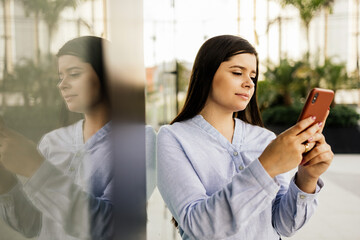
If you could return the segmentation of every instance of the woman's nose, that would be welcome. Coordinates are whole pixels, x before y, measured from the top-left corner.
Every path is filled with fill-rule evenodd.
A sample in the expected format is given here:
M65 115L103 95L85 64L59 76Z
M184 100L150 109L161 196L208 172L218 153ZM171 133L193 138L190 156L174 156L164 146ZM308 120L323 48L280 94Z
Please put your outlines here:
M242 87L250 88L250 89L254 87L255 85L252 79L253 78L247 77L246 78L242 85L244 86Z
M59 81L58 85L57 85L60 90L63 90L69 88L69 85L66 80L66 77L65 77Z

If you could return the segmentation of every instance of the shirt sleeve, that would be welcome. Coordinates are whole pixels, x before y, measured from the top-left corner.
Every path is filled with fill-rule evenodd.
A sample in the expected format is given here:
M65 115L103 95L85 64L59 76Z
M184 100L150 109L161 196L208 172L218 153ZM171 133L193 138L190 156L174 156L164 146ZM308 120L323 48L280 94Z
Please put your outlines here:
M186 234L192 239L222 239L233 235L241 229L246 227L247 223L252 217L258 215L267 208L271 209L272 203L275 198L280 187L279 184L270 177L257 159L252 162L240 172L234 176L231 182L222 189L210 196L206 195L206 190L200 180L181 146L174 137L170 134L166 128L162 128L158 135L158 187L164 200L172 214ZM226 222L231 224L223 224Z
M41 229L42 217L41 213L29 200L24 193L20 182L18 182L10 191L4 194L0 195L0 215L3 220L12 228L16 231L20 233L27 238L31 238L39 235Z
M66 233L72 236L83 239L89 239L91 235L95 239L111 239L113 227L112 224L112 203L110 197L112 191L111 188L112 184L110 183L107 188L103 197L99 198L93 196L85 191L70 178L48 161L44 161L37 171L24 185L24 191L37 208L45 215L58 223L62 226Z
M277 195L272 208L272 219L273 225L279 234L283 236L290 237L306 223L314 213L316 208L318 204L317 200L317 196L319 192L323 186L323 181L319 178L317 185L316 190L314 194L310 194L306 193L299 189L295 183L295 177L293 177L290 182L288 186L286 182L281 184L281 188ZM283 176L279 175L277 178L280 183L285 181L284 180Z

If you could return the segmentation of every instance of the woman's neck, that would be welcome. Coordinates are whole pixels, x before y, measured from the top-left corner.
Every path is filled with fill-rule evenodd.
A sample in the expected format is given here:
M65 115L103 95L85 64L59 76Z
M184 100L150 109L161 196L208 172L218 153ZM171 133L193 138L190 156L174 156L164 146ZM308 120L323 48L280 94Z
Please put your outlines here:
M110 111L108 107L106 106L100 106L93 110L84 114L84 119L85 117L83 128L83 139L85 143L88 139L89 139L99 130L107 123L110 121Z
M223 111L217 107L215 106L210 105L206 105L202 111L200 113L207 122L208 122L216 129L231 143L232 141L233 136L234 132L235 124L233 117L233 113L228 111Z

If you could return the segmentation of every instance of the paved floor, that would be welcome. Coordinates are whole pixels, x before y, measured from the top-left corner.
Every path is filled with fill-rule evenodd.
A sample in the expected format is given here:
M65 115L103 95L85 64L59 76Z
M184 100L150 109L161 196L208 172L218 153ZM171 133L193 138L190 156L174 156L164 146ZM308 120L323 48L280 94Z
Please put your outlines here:
M325 187L323 188L319 197L320 204L315 214L304 228L299 231L294 237L283 239L298 240L360 240L360 155L336 155L332 164L328 171L322 177L325 183ZM180 240L179 235L170 223L171 215L166 208L157 189L153 194L148 203L148 215L147 240ZM24 239L20 235L9 230L0 220L0 240L20 240Z
M335 155L334 161L328 170L322 177L325 185L319 196L319 206L315 214L306 225L291 238L283 238L287 240L360 240L360 155ZM165 207L160 195L156 190L148 202L148 224L147 228L148 234L147 240L179 240L180 238L170 223L171 215Z

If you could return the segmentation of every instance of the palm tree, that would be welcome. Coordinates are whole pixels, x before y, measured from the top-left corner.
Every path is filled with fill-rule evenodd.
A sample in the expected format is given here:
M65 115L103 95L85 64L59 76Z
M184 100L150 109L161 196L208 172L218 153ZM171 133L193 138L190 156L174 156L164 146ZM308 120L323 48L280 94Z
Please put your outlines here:
M3 8L3 13L4 35L4 65L3 69L2 90L2 110L3 108L3 111L7 104L6 103L6 98L5 94L6 88L6 82L9 76L9 75L12 71L12 66L11 41L11 28L10 7L10 0L1 0Z
M345 88L348 88L348 84L350 79L348 76L346 69L346 64L344 63L334 63L331 58L327 58L322 66L317 66L315 69L316 73L318 74L317 78L324 81L324 85L325 87L333 90L335 94L337 90ZM335 104L335 99L332 103L332 106L336 105Z
M33 14L34 16L34 22L35 50L35 64L39 63L41 53L40 52L39 35L39 31L40 15L45 6L47 2L47 0L20 0L24 7L26 15L29 16Z
M47 53L50 54L51 44L53 36L53 34L57 27L60 17L61 13L67 8L71 8L75 9L77 6L77 1L75 0L46 0L41 11L44 20L47 27L48 33L48 48Z
M318 11L322 8L331 5L328 3L333 1L331 0L309 0L305 1L299 0L280 0L283 6L290 5L291 5L298 9L300 16L301 19L306 31L306 35L307 47L306 58L308 62L309 58L310 46L309 31L310 23L313 18Z
M45 22L48 32L48 46L47 53L50 53L50 48L54 31L55 31L60 18L61 13L66 9L70 7L74 9L77 7L77 0L20 0L25 8L26 15L28 16L32 14L34 15L35 27L34 36L35 34L35 63L38 63L40 58L39 35L39 23L41 19Z
M297 62L293 62L286 59L280 59L280 65L268 65L267 70L264 74L265 80L269 82L273 89L272 90L277 92L276 97L273 96L272 98L276 98L276 102L281 105L287 106L291 106L293 103L292 93L295 93L298 88L298 83L296 73L300 67L302 67L303 63L299 61ZM268 87L266 90L269 91Z
M324 20L325 24L324 25L324 61L326 61L327 57L327 44L328 26L328 15L332 13L332 7L334 3L334 0L329 0L324 3L324 12L325 10Z

